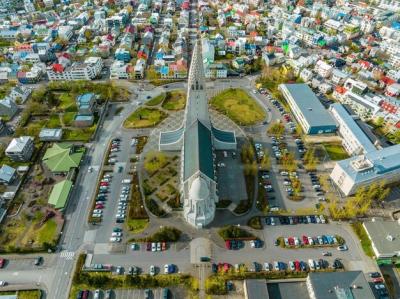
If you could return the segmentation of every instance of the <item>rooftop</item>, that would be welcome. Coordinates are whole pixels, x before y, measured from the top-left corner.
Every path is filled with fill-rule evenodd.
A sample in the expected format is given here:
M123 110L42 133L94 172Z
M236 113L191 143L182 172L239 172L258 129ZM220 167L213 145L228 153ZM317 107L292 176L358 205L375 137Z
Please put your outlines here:
M356 182L360 182L367 181L371 180L376 177L387 173L396 170L400 170L400 144L392 146L380 150L376 150L366 153L365 155L357 156L337 162L346 173L350 177Z
M377 219L373 219L372 221L364 222L363 224L367 232L373 243L374 252L376 248L375 254L379 255L393 256L395 255L400 256L400 223L395 221L388 221Z
M336 299L341 298L364 299L376 299L362 271L346 271L344 272L310 272L308 278L309 282L312 284L314 293L316 299Z
M55 143L52 147L48 148L43 158L43 161L49 169L53 172L68 172L72 168L77 168L79 165L84 153L84 150L75 150L73 144L63 143Z
M305 84L281 84L279 88L286 90L294 100L299 109L310 126L310 127L327 126L336 126L336 124L332 117L327 111L316 96L309 86Z
M48 203L52 205L57 209L63 209L65 206L71 189L73 184L70 180L64 180L54 185L48 200Z
M184 176L183 180L185 181L198 171L202 172L205 175L214 180L214 171L213 150L212 145L211 134L210 130L199 121L197 120L189 127L188 127L184 133Z
M338 103L335 103L330 106L330 109L334 110L339 116L343 121L361 145L365 152L368 152L376 150L375 146L373 144L366 134L364 132L358 125L353 118L347 111L344 106Z

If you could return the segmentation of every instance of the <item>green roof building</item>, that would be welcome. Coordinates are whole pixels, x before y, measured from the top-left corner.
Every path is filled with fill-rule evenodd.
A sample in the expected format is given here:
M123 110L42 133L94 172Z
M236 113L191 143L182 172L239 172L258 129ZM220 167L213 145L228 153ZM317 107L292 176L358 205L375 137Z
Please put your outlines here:
M84 149L77 149L74 145L66 143L55 143L52 147L48 148L43 158L43 161L50 170L55 173L65 173L69 172L71 168L78 168L84 153Z
M49 204L54 206L56 210L57 209L64 209L64 208L69 197L70 192L73 186L72 181L68 180L64 180L54 185L48 201Z

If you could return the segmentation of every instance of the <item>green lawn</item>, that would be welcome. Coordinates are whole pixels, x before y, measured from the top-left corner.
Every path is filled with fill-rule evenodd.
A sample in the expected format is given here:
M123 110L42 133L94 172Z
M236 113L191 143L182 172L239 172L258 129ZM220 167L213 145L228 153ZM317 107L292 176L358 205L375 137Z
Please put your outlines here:
M46 125L49 128L58 128L62 127L60 120L60 118L58 114L54 114L52 115L51 115Z
M151 99L147 102L146 103L147 106L156 106L160 104L164 101L166 94L164 93L161 94Z
M74 112L65 112L63 115L63 122L65 126L71 126L72 124L76 113Z
M63 111L68 112L77 112L77 108L76 104L75 99L72 94L66 93L62 93L58 98L60 102L59 106Z
M149 108L141 107L134 112L125 120L124 125L125 128L144 128L156 126L158 124L167 117L166 113L158 109L154 108Z
M340 144L324 144L325 149L330 159L334 161L341 160L349 158L349 156Z
M148 226L149 222L149 220L147 219L128 219L128 221L126 223L128 230L132 233L136 234L141 232Z
M213 108L222 113L226 115L230 118L237 123L241 125L252 125L257 123L263 120L266 116L265 112L259 104L250 96L242 89L229 89L222 92L218 95L211 99L210 104Z
M170 91L172 92L167 92L166 95L165 99L162 105L163 108L167 110L181 110L185 108L186 102L186 93L182 91Z
M364 252L367 256L372 257L374 256L374 253L372 247L371 242L361 222L357 222L352 224L351 225L353 230L356 234L360 240L361 244L362 247Z
M89 141L95 130L96 126L94 124L94 126L87 128L66 129L62 130L64 131L63 136L63 141L85 141L85 142Z
M47 119L41 119L43 120L38 120L32 121L34 120L29 120L28 124L26 126L22 127L18 127L15 132L15 136L32 136L37 138L42 128L46 126L46 125L49 120Z
M57 228L57 224L53 219L49 219L37 232L37 234L38 242L42 244L43 242L51 243L53 242L56 236Z

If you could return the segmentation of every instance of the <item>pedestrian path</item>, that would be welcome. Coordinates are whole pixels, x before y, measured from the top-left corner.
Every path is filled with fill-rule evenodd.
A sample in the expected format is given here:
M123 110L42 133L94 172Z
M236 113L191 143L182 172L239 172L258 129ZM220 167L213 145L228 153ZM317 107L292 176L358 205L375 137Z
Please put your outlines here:
M67 251L65 250L61 252L60 256L61 258L65 258L67 260L72 260L74 258L75 254L75 252L71 251Z

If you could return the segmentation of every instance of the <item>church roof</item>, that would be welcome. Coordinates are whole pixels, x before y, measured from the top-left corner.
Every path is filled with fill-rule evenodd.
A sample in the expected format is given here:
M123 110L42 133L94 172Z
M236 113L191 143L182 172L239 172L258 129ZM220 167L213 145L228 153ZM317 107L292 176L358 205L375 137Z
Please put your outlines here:
M187 127L184 134L184 181L199 171L214 181L214 161L213 157L212 136L211 131L207 127L197 120Z

